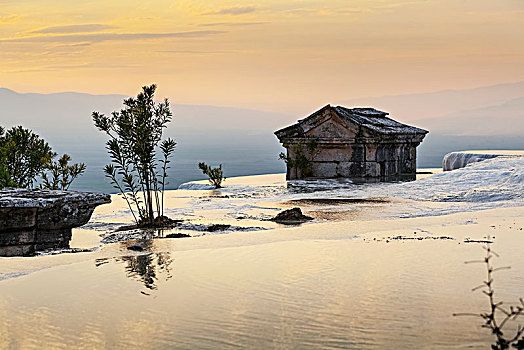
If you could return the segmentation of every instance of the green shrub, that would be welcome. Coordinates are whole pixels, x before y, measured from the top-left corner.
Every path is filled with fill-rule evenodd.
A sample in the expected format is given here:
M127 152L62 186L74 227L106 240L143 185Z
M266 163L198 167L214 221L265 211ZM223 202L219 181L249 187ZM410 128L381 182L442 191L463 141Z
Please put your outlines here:
M7 187L33 188L37 184L39 175L42 179L42 183L38 187L46 189L67 190L73 181L85 171L86 167L84 163L69 165L68 164L71 159L66 153L57 161L53 160L57 155L46 142L30 130L25 129L21 126L17 126L6 131L0 126L0 188ZM48 179L48 172L50 176Z
M306 142L305 150L302 141L292 145L291 148L294 154L294 157L288 157L283 151L279 155L279 159L284 160L288 168L296 168L298 171L297 178L306 178L312 176L312 159L314 158L315 152L318 147L318 143L315 139L311 139Z
M9 186L27 188L31 188L35 185L37 178L56 155L48 144L36 134L31 131L20 126L16 126L6 131L0 127L0 154L1 164L0 175L2 187Z
M11 187L17 187L17 185L12 179L7 169L6 164L2 163L0 163L0 188Z

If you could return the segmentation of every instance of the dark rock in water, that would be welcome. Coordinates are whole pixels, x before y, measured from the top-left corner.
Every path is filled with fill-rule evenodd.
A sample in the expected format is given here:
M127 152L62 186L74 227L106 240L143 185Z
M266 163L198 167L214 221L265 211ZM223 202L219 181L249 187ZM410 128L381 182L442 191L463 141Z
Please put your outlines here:
M296 207L291 209L282 211L274 217L271 221L274 221L278 223L291 225L303 223L310 220L313 220L313 218L302 214L301 208Z
M209 232L224 231L230 228L232 226L228 224L212 224L207 227L205 231Z
M137 251L143 251L144 249L144 247L140 244L137 244L127 247L128 250Z
M154 219L154 224L155 228L164 228L173 227L177 225L182 222L184 221L182 220L175 220L165 216L159 216Z
M48 249L68 248L71 237L72 228L82 226L88 222L95 208L99 205L112 202L109 194L84 192L52 190L36 190L7 188L0 190L0 256L13 256L30 255L37 251Z
M182 238L191 237L191 235L182 233L172 233L167 235L166 234L165 238Z

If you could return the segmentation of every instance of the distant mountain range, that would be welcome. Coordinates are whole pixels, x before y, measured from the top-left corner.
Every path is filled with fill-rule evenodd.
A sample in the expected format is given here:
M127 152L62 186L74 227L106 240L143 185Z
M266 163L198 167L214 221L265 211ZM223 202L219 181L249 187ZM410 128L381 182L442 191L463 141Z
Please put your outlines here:
M418 120L413 122L421 126L438 133L448 135L471 136L478 135L493 136L497 135L522 136L524 133L524 97L520 97L501 104L453 112L439 117Z
M337 104L348 106L370 106L389 112L391 117L400 121L427 128L434 133L450 135L521 135L524 131L524 81L465 90L449 90L426 93L364 98L344 101ZM19 93L0 87L0 122L5 126L20 124L44 133L58 134L95 131L91 121L91 113L96 110L107 113L120 108L125 95L95 95L72 92L47 94ZM173 130L195 133L206 130L223 131L248 131L252 133L265 133L293 123L306 116L300 115L295 116L255 110L227 107L176 104L171 107L174 113Z
M460 112L475 109L479 110L483 108L504 104L510 101L524 97L524 82L515 82L471 89L457 90L447 90L434 92L362 98L343 101L339 103L346 105L355 106L359 105L366 106L370 105L382 110L389 112L392 117L408 122L434 118L454 114L460 116Z
M85 134L95 130L91 118L92 111L98 111L107 114L122 107L122 101L129 96L121 95L94 95L82 93L70 92L46 94L28 93L20 93L4 88L0 88L0 120L2 125L7 126L21 124L28 128L47 134L60 134L81 132ZM282 114L238 108L195 105L174 104L170 107L173 113L172 131L183 130L189 132L196 132L200 130L248 130L252 132L271 130L294 121L295 117Z

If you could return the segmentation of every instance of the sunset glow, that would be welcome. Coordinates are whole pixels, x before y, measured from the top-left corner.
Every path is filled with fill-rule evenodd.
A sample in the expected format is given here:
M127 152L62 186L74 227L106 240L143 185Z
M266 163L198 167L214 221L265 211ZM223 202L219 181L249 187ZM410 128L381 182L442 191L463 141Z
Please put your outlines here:
M357 0L213 1L125 1L5 0L0 3L0 86L23 92L44 92L75 91L99 94L108 93L135 94L140 85L156 82L159 86L159 94L180 103L225 105L293 113L310 111L325 103L358 97L479 86L524 80L524 5L521 0L411 1Z

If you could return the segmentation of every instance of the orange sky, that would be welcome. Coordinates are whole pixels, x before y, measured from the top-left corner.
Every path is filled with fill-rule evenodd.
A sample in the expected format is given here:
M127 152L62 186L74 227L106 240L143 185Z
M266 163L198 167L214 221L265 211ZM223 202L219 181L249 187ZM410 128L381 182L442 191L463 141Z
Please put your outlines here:
M397 1L375 0L291 0L245 1L183 0L176 1L96 0L0 0L0 86L23 92L44 92L75 91L99 94L112 93L136 94L140 86L154 82L159 85L158 96L166 96L178 103L233 106L292 113L311 111L326 103L365 96L430 91L453 88L465 88L524 80L524 0L415 0Z

